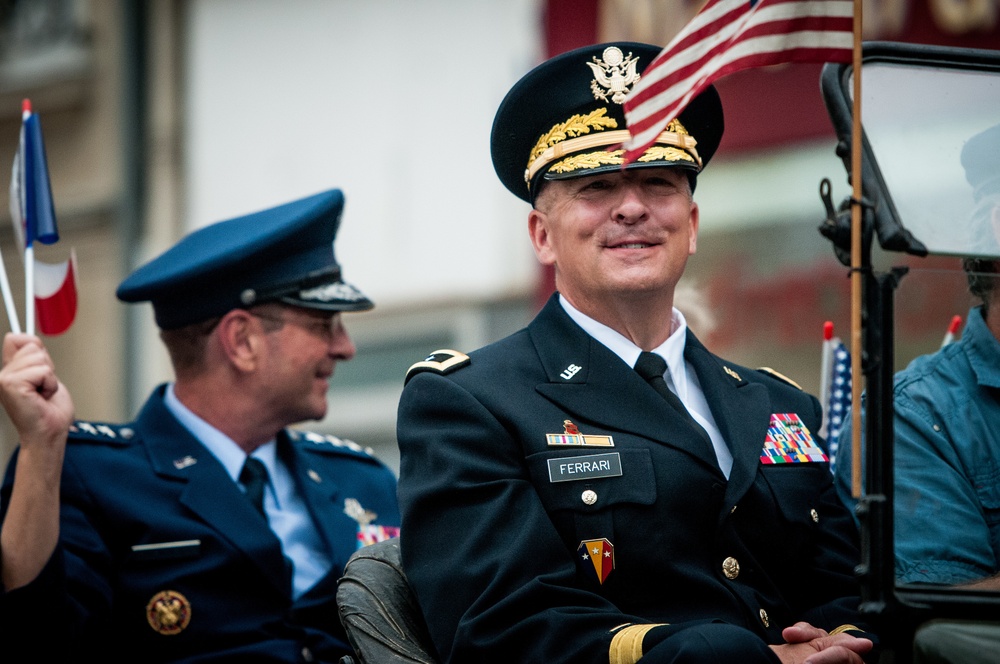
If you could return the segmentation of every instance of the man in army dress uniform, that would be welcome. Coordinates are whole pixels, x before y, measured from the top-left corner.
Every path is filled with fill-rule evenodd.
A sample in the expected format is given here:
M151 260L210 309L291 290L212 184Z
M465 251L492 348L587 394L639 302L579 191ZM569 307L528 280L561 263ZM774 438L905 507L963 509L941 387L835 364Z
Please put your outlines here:
M328 385L337 362L349 360L356 351L341 322L341 312L370 309L373 303L343 279L332 248L344 201L340 190L330 191L198 230L127 278L118 289L119 298L127 302L151 301L177 380L156 389L134 422L125 426L73 421L73 404L41 342L34 336L9 334L4 338L0 398L21 439L2 489L0 648L4 662L94 660L109 662L335 662L350 652L334 603L336 584L348 556L363 544L397 534L399 522L393 473L354 442L285 428L292 423L324 417Z
M618 87L629 87L660 50L652 45L622 43L593 46L560 55L525 75L504 98L494 122L491 157L505 187L534 206L528 216L528 231L539 261L555 268L557 292L526 329L469 355L442 350L411 367L399 408L401 554L442 662L651 663L861 662L873 645L859 626L857 588L852 572L858 558L853 523L834 493L823 442L816 437L822 411L818 402L784 378L731 363L710 353L687 328L683 315L673 307L675 287L696 247L700 211L692 198L696 177L712 156L724 131L721 103L713 87L695 99L638 160L623 171L620 145L627 137Z

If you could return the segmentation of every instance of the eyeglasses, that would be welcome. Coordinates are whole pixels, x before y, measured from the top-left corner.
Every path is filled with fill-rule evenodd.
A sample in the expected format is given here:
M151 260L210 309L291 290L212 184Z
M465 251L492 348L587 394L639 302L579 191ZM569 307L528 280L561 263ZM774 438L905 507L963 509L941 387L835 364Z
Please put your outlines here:
M334 338L342 328L340 318L337 314L325 318L321 318L306 316L275 316L253 312L249 312L254 316L261 319L277 323L294 325L307 330L328 341Z

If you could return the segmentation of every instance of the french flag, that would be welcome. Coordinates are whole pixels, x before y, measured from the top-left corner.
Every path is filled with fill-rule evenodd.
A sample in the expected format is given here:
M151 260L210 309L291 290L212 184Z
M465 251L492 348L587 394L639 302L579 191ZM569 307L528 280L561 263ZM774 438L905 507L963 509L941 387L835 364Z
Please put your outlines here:
M58 335L68 330L77 312L76 273L76 260L73 251L69 260L54 265L34 261L34 242L48 245L58 241L59 237L39 116L32 112L30 101L24 100L22 108L22 122L19 147L14 159L10 189L11 214L16 234L24 251L26 294L26 332L34 334L36 315L38 331L46 335ZM13 310L8 302L9 316ZM6 288L3 296L9 298ZM12 328L16 329L12 319Z
M59 335L67 331L75 318L77 307L76 274L76 258L75 251L71 250L70 260L55 264L35 262L34 300L37 316L37 326L40 333L51 336Z

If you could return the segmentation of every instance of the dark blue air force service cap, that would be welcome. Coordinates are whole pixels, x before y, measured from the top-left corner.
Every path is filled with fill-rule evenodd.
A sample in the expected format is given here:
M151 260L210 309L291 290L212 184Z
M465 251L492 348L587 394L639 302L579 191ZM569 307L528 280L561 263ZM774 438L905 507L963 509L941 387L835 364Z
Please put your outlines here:
M622 103L645 69L661 51L661 47L633 42L617 42L588 46L559 55L537 66L514 85L500 105L492 128L491 151L494 167L503 184L519 198L533 203L542 181L573 178L621 169L623 150L610 148L624 143L628 138ZM703 169L717 149L724 130L722 105L716 90L711 85L690 103L640 158L627 168L676 167L688 170L693 186L696 174Z
M341 190L333 189L299 200L244 216L216 223L192 232L167 251L136 270L121 283L117 291L118 298L126 302L151 301L157 324L162 329L174 329L222 315L231 310L269 302L280 302L299 307L329 311L358 311L373 308L373 303L356 288L342 280L341 269L334 256L334 243L344 203Z

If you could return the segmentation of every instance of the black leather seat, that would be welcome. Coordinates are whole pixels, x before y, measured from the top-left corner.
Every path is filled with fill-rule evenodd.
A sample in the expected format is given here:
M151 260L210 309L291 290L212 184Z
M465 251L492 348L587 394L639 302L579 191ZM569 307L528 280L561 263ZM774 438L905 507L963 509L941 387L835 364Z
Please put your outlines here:
M361 548L352 555L339 582L337 601L340 618L350 642L356 653L356 658L343 658L340 664L401 664L406 663L437 664L422 614L401 567L399 541L395 538Z

